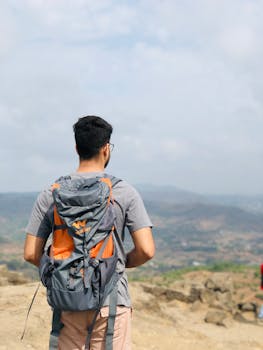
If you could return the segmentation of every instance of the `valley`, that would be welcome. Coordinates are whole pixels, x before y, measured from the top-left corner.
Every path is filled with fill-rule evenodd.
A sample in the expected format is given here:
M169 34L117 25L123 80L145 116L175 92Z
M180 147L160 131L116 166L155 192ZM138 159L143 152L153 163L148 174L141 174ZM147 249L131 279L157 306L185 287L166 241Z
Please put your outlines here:
M131 278L136 278L145 275L154 275L175 269L191 266L204 266L223 261L248 265L260 265L262 261L263 249L263 214L260 209L261 197L248 197L246 210L244 206L245 197L228 197L204 196L173 188L145 187L140 186L139 189L154 225L153 231L156 244L156 255L154 259L138 269L130 271ZM32 276L33 279L37 278L37 271L27 263L23 261L23 243L25 236L25 229L30 212L37 193L1 193L0 198L0 264L6 264L10 270L22 270L28 276ZM125 243L127 251L132 247L132 242L127 232Z

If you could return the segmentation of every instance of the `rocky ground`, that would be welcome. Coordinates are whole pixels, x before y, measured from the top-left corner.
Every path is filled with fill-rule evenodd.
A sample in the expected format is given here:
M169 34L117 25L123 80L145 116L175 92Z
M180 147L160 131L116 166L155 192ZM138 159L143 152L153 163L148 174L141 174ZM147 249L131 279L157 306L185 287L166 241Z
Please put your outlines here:
M170 350L210 350L258 350L263 349L263 324L257 317L260 300L256 298L256 288L253 284L252 272L247 274L217 273L204 272L189 273L180 281L174 281L167 284L160 279L152 282L131 282L130 287L134 305L133 318L133 331L132 336L133 350L159 349ZM0 340L0 349L47 349L51 314L45 298L45 291L42 286L38 293L29 318L24 340L20 342L28 307L38 283L26 283L22 276L11 274L2 268L0 282Z

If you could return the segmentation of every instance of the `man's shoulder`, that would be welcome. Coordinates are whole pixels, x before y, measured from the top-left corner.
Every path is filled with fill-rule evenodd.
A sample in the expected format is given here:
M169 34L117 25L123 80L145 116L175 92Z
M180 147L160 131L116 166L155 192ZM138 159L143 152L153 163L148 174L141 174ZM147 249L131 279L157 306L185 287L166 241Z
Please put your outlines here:
M128 182L126 180L110 175L113 178L113 189L122 190L124 191L137 192L136 188ZM115 185L114 183L115 181L116 183Z
M41 206L46 207L48 208L53 202L53 200L51 186L49 187L44 189L38 194L37 201Z
M132 185L128 182L127 181L122 179L123 180L118 181L114 187L113 185L113 195L115 199L115 200L119 201L118 200L126 204L127 207L132 201L141 200L142 198L136 187Z
M69 174L58 177L54 182L54 183L58 181L62 178L70 178L75 179L79 177L89 178L96 175L101 176L105 176L110 177L113 185L113 193L115 198L119 197L128 199L132 200L131 199L140 195L136 188L127 181L126 180L114 175L110 174L103 173L99 174L84 174L72 173L74 174ZM48 186L50 187L47 187L40 192L37 199L43 206L47 206L49 207L53 202L52 189L52 185Z

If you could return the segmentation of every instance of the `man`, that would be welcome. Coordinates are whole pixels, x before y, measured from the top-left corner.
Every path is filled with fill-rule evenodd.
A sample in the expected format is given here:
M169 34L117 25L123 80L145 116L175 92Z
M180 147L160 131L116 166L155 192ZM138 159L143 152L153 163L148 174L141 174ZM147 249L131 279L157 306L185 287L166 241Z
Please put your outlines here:
M119 261L127 261L119 268L123 270L129 268L140 266L153 257L155 249L151 228L152 224L148 216L141 198L135 189L125 181L120 181L113 188L114 207L116 214L116 230L123 241L124 237L124 230L127 226L135 247L124 257ZM112 146L110 139L112 132L112 126L103 119L96 116L87 116L79 119L73 128L75 136L76 148L79 158L79 165L77 171L71 174L71 178L82 177L82 178L103 177L104 171L110 160ZM47 240L52 230L54 204L51 189L47 189L40 193L33 208L27 228L27 233L24 250L24 259L38 267ZM93 311L69 312L62 312L61 320L64 325L59 336L58 348L63 350L84 349L87 335L87 329L92 321ZM127 276L124 272L118 283L117 315L115 320L113 342L113 350L129 350L131 346L131 303L128 290ZM90 350L103 350L105 345L105 333L109 311L107 299L97 318L92 333L90 344Z

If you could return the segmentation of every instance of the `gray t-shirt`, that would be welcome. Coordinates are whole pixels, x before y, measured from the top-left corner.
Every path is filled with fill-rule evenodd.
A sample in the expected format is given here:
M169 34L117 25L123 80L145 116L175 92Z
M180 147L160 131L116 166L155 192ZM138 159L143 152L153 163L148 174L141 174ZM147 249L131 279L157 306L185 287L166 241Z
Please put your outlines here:
M145 227L152 227L151 221L146 211L145 207L141 198L137 191L130 185L126 182L122 180L113 187L113 196L115 204L116 220L116 230L124 241L125 226L130 233ZM33 207L30 219L26 228L26 232L33 235L47 240L52 232L53 222L53 200L51 188L48 188L40 193ZM127 276L124 272L123 276L118 283L118 305L122 305L130 307L131 303L128 288ZM102 172L89 172L85 173L77 173L71 174L71 178L80 177L88 178L100 176L99 177L106 175ZM119 266L119 269L125 270L125 266ZM109 304L107 299L104 305Z

